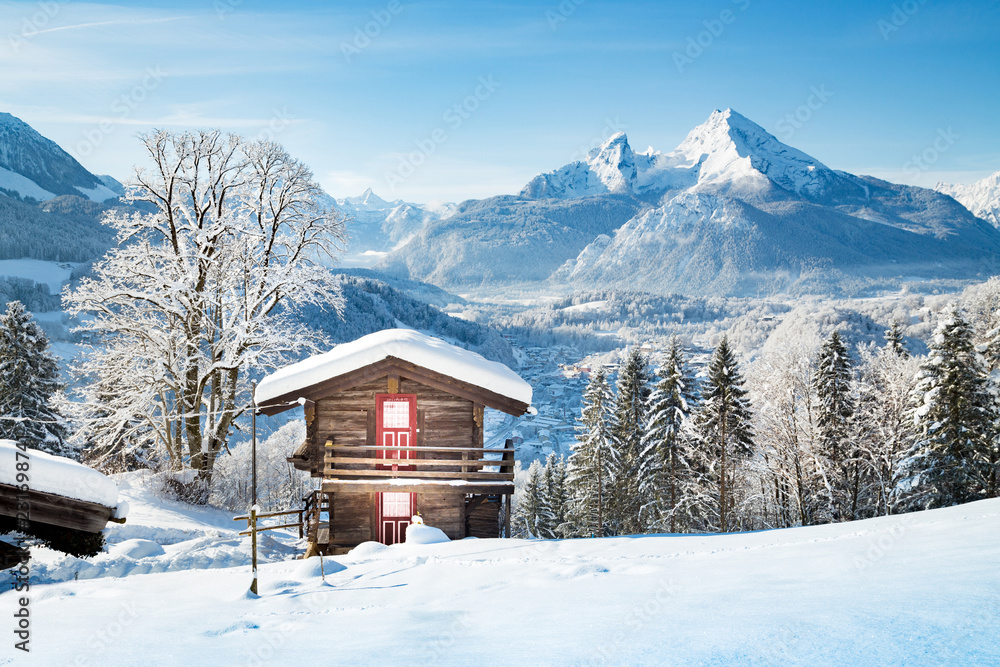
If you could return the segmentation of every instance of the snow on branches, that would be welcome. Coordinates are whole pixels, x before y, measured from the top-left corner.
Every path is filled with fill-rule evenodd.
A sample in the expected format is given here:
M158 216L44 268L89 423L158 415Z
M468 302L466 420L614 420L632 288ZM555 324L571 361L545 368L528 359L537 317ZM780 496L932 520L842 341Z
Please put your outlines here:
M158 131L141 137L152 166L137 169L126 196L149 213L110 212L104 222L116 230L118 242L89 277L66 295L69 313L80 316L80 330L99 342L75 373L90 380L77 413L81 427L77 437L90 447L92 461L113 466L156 455L167 459L174 470L186 466L210 475L215 458L228 440L235 419L248 408L247 372L283 364L291 353L319 350L317 337L289 316L295 308L309 304L339 310L342 306L337 284L321 260L338 252L345 238L341 214L323 205L322 192L308 168L275 143L249 140L215 131L176 133Z

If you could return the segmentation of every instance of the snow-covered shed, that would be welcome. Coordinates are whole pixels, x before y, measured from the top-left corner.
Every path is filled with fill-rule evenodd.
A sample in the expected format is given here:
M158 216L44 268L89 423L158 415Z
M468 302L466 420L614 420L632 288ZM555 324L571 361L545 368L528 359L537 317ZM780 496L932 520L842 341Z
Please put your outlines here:
M322 479L319 490L307 499L308 534L316 548L332 554L369 540L390 544L403 541L411 517L419 512L427 524L439 527L453 540L468 536L497 537L501 532L501 501L508 509L513 488L514 449L509 439L504 447L485 449L483 427L486 406L518 417L528 411L532 397L532 387L506 366L436 338L406 328L379 331L277 371L258 384L255 397L260 413L273 414L304 404L307 439L288 459L294 466Z
M128 509L127 503L118 499L118 488L114 481L100 472L69 459L33 449L12 440L0 440L0 534L17 531L32 535L45 535L59 547L60 540L74 540L73 534L99 535L109 521L123 523Z

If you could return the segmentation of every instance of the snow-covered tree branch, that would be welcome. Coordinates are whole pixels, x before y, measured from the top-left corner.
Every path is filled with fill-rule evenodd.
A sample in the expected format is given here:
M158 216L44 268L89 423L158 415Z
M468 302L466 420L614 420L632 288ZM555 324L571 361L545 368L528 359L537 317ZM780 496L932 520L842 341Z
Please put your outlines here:
M208 131L176 134L160 130L141 137L152 164L149 169L137 168L126 198L151 210L146 214L113 212L104 221L117 232L118 244L79 286L66 294L69 312L80 317L80 331L91 333L96 346L77 372L91 380L81 408L79 438L88 444L99 462L121 461L124 450L164 453L175 470L185 466L210 475L214 460L226 442L235 419L248 408L247 371L277 366L292 352L316 348L317 338L289 316L298 306L319 305L339 311L342 305L337 284L320 260L341 250L345 229L339 213L321 206L321 191L308 169L276 144Z

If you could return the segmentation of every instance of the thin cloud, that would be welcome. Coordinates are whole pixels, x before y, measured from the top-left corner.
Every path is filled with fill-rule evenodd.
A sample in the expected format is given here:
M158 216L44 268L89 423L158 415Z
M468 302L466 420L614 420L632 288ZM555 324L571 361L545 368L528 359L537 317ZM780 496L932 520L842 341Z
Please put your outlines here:
M151 24L190 19L194 17L188 16L179 16L155 19L137 19L94 22L55 27L34 31L31 36L60 31L72 30L111 25L128 25Z

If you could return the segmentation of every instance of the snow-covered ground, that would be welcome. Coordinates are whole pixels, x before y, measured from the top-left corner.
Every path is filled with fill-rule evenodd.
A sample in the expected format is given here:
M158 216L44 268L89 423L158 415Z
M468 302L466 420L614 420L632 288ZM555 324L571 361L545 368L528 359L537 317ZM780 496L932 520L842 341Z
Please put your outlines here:
M249 547L229 513L163 501L140 488L133 474L120 491L132 506L127 524L110 528L111 553L92 559L94 570L64 582L41 584L73 569L69 559L60 570L50 552L32 562L30 664L89 665L207 664L669 664L997 664L1000 660L1000 569L1000 499L910 515L845 524L722 536L652 536L560 541L480 540L386 547L368 542L346 556L325 559L326 583L321 582L318 559L292 560L295 536L278 534L267 543L258 599L247 596ZM0 610L15 608L14 591L0 593ZM10 640L0 650L0 663L14 652Z
M64 284L70 280L72 270L79 264L64 262L59 262L31 259L8 259L0 261L0 276L6 276L23 278L47 285L51 294L58 294Z
M33 549L31 577L33 583L38 584L97 578L122 577L129 575L197 569L208 569L249 565L251 561L249 540L235 534L246 527L245 522L233 522L234 513L214 508L194 506L181 502L165 500L151 490L159 483L146 472L136 472L117 476L118 496L129 505L126 524L109 524L105 531L107 552L85 560L47 549ZM262 560L284 561L304 552L304 547L298 543L297 534L270 532L263 534L260 543Z

